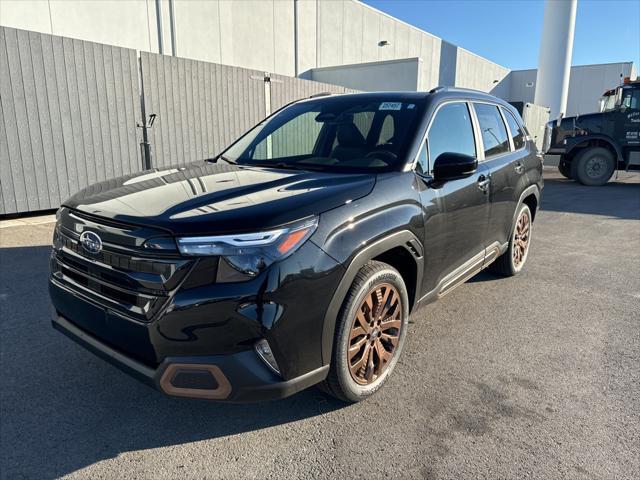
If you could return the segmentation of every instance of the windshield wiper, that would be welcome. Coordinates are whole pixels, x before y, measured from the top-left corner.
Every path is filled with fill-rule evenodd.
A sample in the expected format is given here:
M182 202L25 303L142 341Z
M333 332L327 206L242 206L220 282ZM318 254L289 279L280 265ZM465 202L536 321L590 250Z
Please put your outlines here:
M222 160L227 163L233 165L237 164L236 163L236 162L228 158L221 154L215 157L206 159L207 162L213 163L217 163L219 161L217 160Z
M323 167L310 166L306 164L298 164L283 162L258 162L254 163L252 162L248 162L241 165L246 166L251 166L267 168L283 169L300 170L309 170L322 171Z

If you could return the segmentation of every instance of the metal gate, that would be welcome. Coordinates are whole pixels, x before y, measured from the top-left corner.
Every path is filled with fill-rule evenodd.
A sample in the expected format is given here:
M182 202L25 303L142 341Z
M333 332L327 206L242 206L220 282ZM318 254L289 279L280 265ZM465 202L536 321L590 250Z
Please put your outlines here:
M249 69L142 52L140 56L145 114L156 115L153 125L148 131L151 156L148 164L154 167L164 167L174 164L182 164L215 156L242 134L273 112L290 102L322 92L343 93L351 90L339 86L267 73Z
M343 87L237 67L141 52L139 61L135 50L5 27L0 27L0 199L0 215L44 210L56 208L68 197L90 184L150 168L158 168L195 161L214 156L267 115L290 102L322 92L342 93L350 90ZM151 115L155 115L155 122L149 127Z
M34 211L57 208L63 200L89 184L140 170L142 166L136 122L141 116L140 111L136 51L117 47L4 27L0 27L0 205L0 214Z

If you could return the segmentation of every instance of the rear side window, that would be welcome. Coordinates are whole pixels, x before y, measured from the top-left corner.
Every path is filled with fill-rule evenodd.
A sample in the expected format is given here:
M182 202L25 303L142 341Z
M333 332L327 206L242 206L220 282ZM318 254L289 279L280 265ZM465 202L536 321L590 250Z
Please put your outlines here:
M504 109L503 108L503 112L510 131L513 141L515 150L519 150L519 149L524 147L525 143L525 133L511 112Z
M466 103L450 103L443 106L438 110L429 130L428 137L429 156L431 160L431 169L433 166L433 162L437 159L439 155L446 152L459 153L475 157L476 153L474 135L468 107Z
M487 158L504 153L509 152L509 144L507 131L497 106L486 104L474 104L479 123L480 128L483 141L485 158Z

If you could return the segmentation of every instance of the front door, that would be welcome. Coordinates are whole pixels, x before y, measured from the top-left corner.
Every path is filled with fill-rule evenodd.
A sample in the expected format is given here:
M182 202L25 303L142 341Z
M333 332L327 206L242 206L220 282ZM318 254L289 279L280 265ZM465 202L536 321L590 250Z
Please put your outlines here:
M428 293L452 279L478 259L481 267L484 256L487 223L489 218L488 170L480 163L477 172L467 177L448 181L439 185L432 185L420 192L425 214L425 245L438 245L437 251L425 251L424 293ZM437 108L428 130L427 141L419 158L417 171L427 178L432 174L433 163L441 153L450 152L477 156L477 151L470 114L469 105L463 101L443 103Z

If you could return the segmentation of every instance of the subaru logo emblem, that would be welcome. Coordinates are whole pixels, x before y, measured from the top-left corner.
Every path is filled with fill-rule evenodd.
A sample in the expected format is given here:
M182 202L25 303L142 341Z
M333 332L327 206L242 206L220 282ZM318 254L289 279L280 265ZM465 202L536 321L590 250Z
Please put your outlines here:
M84 250L92 254L96 254L100 252L102 248L102 241L100 237L96 233L89 231L84 231L80 237L80 243Z

